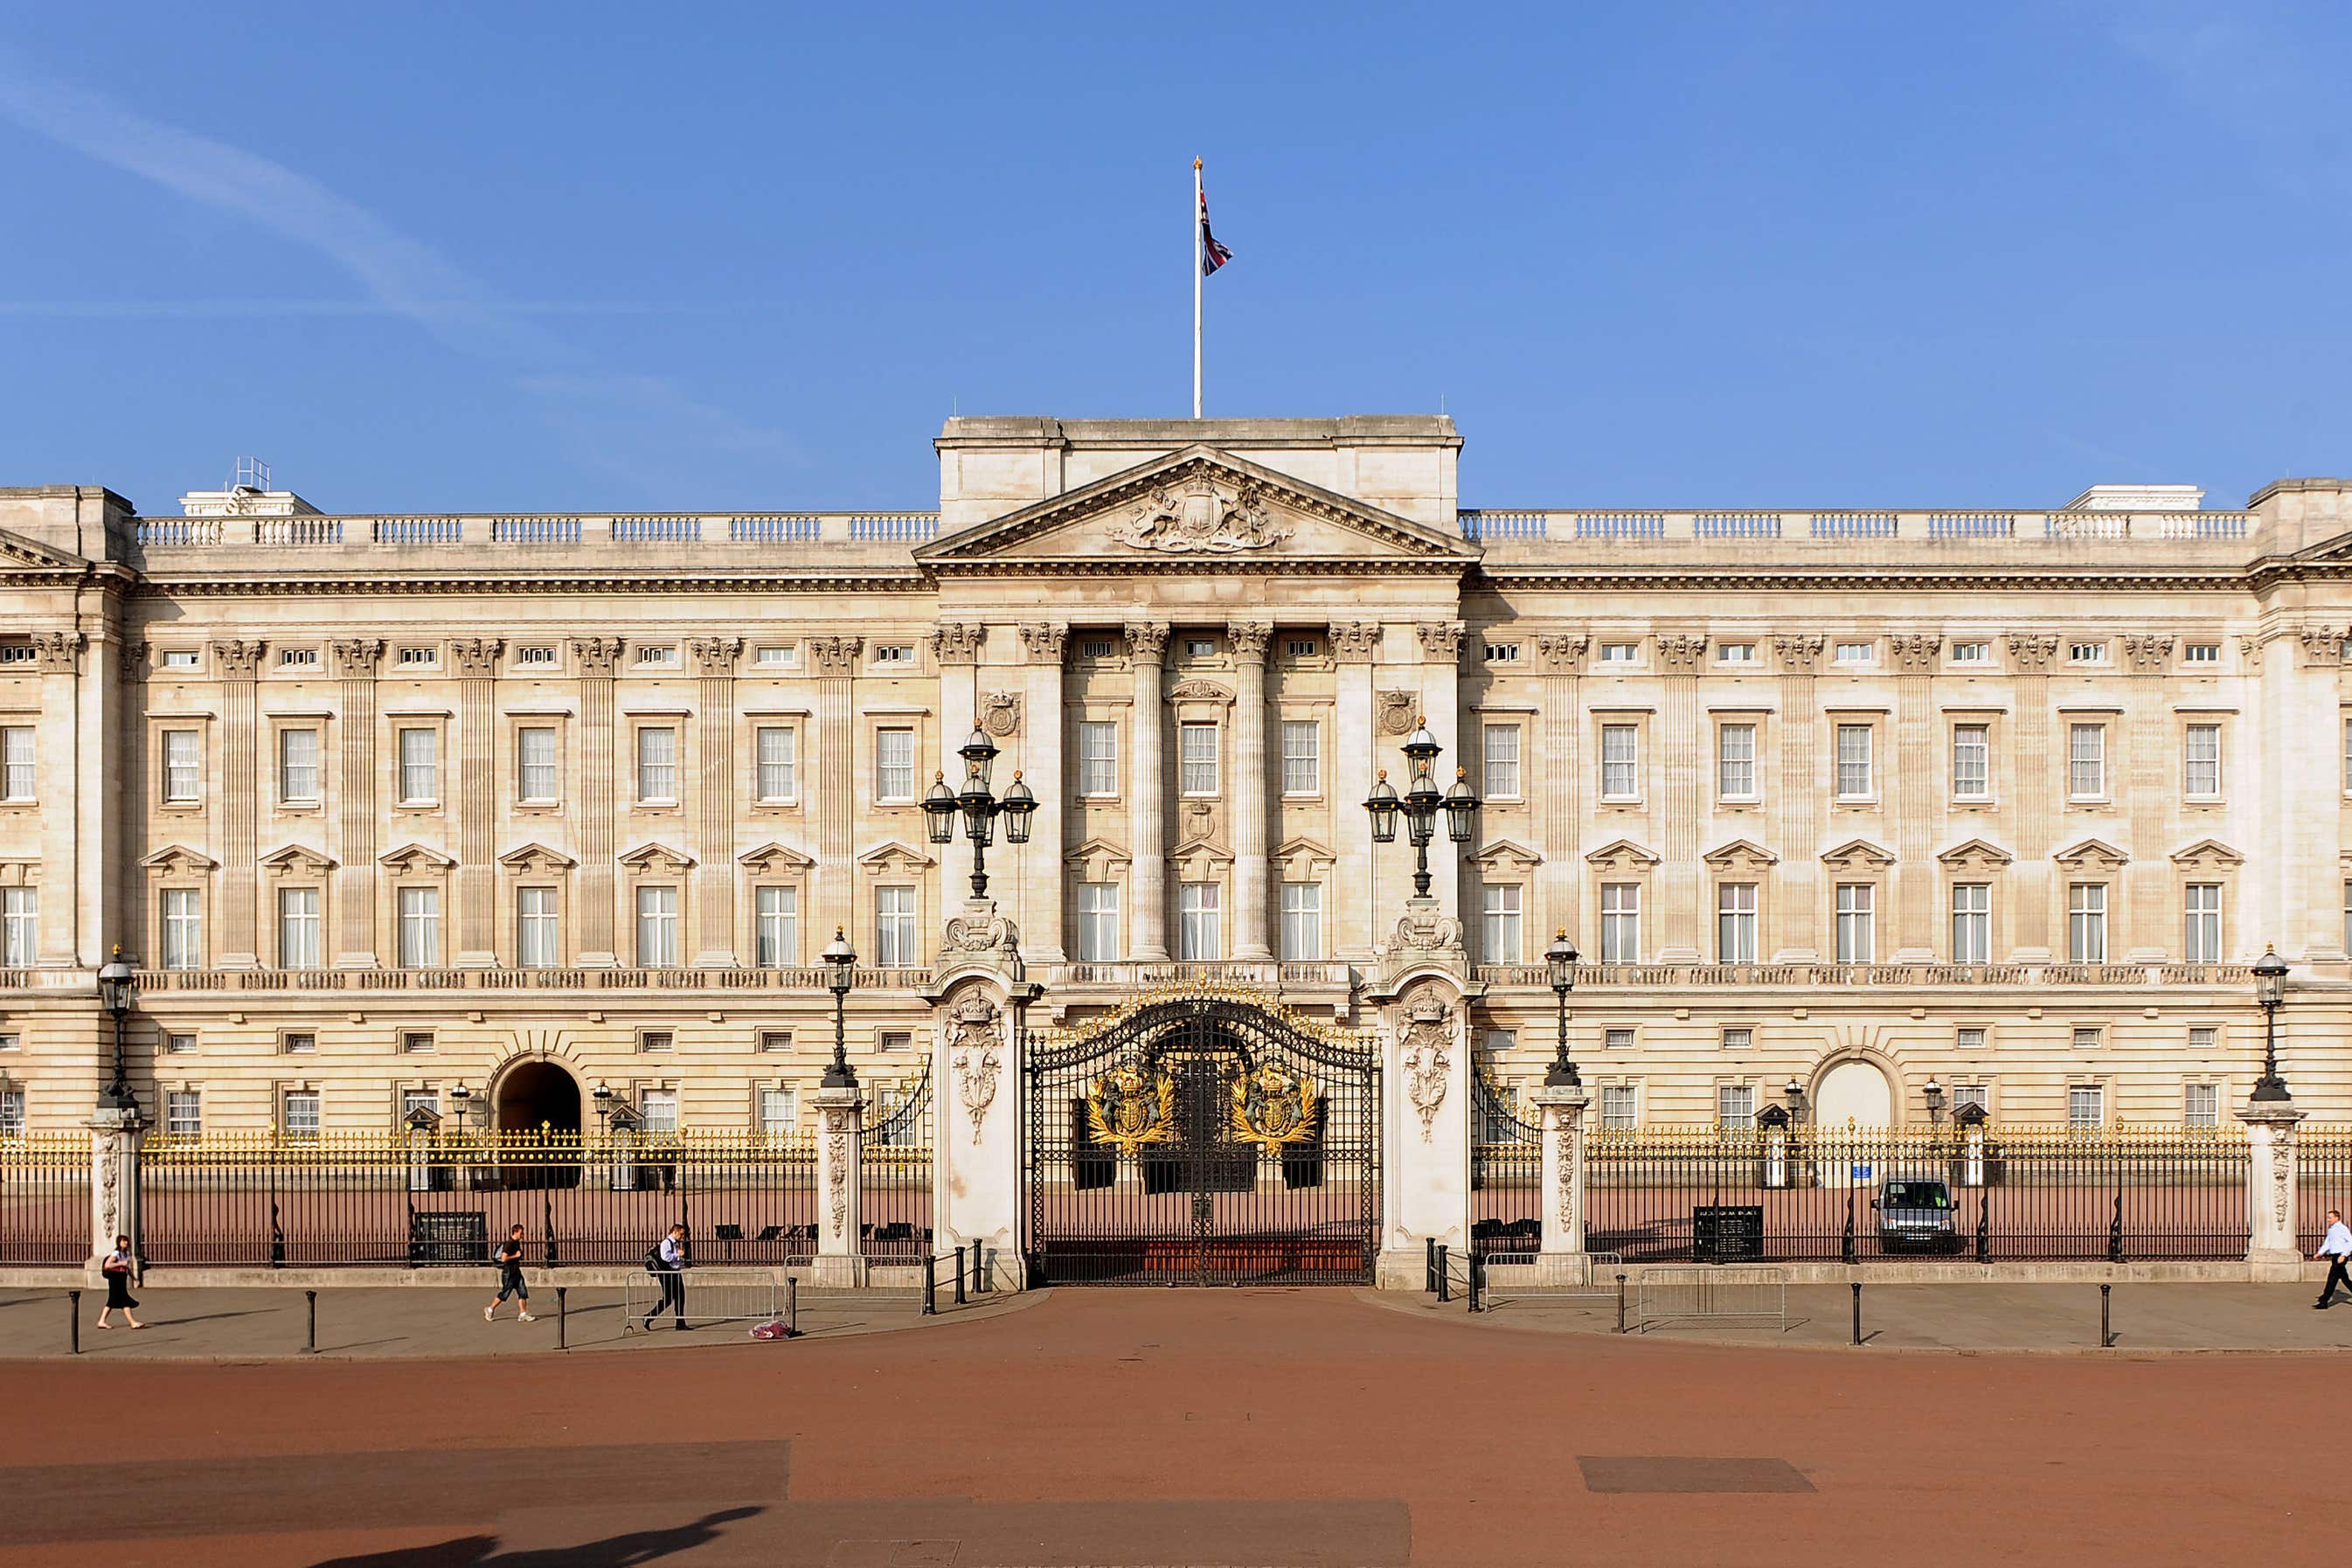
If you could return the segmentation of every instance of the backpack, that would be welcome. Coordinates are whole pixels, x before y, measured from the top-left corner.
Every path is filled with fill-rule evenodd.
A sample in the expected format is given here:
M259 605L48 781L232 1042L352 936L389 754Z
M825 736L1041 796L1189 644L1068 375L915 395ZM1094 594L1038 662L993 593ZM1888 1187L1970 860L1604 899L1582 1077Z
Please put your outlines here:
M657 1242L653 1247L649 1248L643 1260L643 1266L647 1274L658 1274L666 1270L661 1256L659 1244Z

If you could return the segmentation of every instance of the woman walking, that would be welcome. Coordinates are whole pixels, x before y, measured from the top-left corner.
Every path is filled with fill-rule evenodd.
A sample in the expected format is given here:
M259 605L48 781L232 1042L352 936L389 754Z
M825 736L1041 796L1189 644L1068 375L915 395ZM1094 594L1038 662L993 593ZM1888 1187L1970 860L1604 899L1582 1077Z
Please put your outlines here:
M122 1310L129 1327L137 1331L145 1327L131 1313L137 1303L130 1293L129 1285L135 1265L131 1249L131 1238L126 1235L117 1235L113 1248L101 1264L108 1288L107 1300L97 1319L97 1327L110 1329L109 1313L116 1310Z

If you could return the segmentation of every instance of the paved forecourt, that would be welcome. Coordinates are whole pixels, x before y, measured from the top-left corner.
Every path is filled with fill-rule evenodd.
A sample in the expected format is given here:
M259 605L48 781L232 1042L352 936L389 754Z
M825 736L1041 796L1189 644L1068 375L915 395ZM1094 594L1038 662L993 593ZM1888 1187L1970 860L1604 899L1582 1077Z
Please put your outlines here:
M718 1347L684 1355L521 1355L454 1363L351 1360L226 1364L47 1359L8 1367L16 1418L0 1431L0 1478L13 1501L0 1568L18 1563L478 1565L650 1562L702 1564L1537 1564L2032 1562L2151 1564L2210 1561L2224 1542L2279 1563L2333 1562L2340 1548L2324 1527L2340 1492L2338 1428L2352 1359L2331 1353L2126 1359L2107 1353L2025 1357L1734 1348L1643 1335L1516 1333L1399 1310L1350 1291L1058 1291L1009 1314L904 1333ZM2282 1287L2278 1310L2352 1336L2352 1313L2315 1315Z

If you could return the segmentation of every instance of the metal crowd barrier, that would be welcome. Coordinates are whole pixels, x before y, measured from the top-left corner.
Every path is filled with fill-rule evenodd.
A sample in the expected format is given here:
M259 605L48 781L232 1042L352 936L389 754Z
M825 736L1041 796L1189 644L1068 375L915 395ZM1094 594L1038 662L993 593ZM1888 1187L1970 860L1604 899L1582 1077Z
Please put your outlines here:
M1777 1268L1719 1266L1649 1268L1640 1276L1637 1313L1643 1330L1684 1322L1737 1323L1786 1331L1788 1320L1786 1272Z
M685 1321L691 1326L722 1323L782 1321L789 1331L796 1331L797 1282L765 1269L732 1269L722 1268L688 1268L681 1275L685 1287ZM623 1334L641 1333L649 1315L657 1328L674 1314L661 1306L661 1276L639 1270L624 1281Z
M1568 1259L1547 1259L1538 1267L1530 1257L1505 1267L1484 1268L1482 1300L1486 1310L1514 1301L1550 1303L1580 1308L1615 1306L1620 1296L1615 1278L1622 1260L1614 1252L1593 1252Z

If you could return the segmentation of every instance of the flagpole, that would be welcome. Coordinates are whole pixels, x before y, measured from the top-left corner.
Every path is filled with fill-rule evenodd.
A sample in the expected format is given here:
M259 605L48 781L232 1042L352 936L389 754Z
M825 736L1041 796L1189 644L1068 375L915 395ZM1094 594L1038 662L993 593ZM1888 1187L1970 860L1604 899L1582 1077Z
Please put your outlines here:
M1192 416L1196 421L1202 417L1202 160L1196 156L1193 164L1195 178L1195 198L1192 211L1193 314Z

